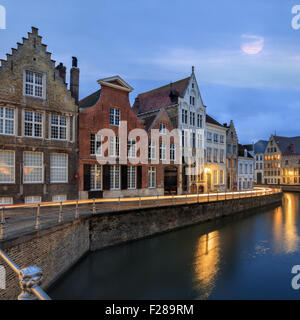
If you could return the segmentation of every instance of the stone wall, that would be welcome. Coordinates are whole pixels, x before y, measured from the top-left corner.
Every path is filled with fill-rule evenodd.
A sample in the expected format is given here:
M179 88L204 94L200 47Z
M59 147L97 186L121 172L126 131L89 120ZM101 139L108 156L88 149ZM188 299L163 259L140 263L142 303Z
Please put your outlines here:
M256 208L276 203L280 204L282 200L282 194L275 194L265 196L205 203L173 206L157 208L141 209L87 216L75 221L63 223L55 227L33 232L18 238L4 241L0 241L0 247L21 268L32 265L36 265L42 269L44 275L43 288L47 288L74 265L80 258L90 250L92 251L165 232L186 226ZM9 267L3 263L7 272L6 285L6 290L0 290L0 300L9 299L16 299L20 291L17 277Z
M12 240L0 243L0 248L21 268L33 265L40 267L43 271L43 283L42 287L46 288L56 280L82 257L86 253L89 251L89 221L86 219L81 219L73 222L60 225L60 226L37 232ZM6 290L0 290L0 300L16 299L20 293L20 289L17 275L5 264L3 264L6 270ZM0 265L2 261L0 258Z

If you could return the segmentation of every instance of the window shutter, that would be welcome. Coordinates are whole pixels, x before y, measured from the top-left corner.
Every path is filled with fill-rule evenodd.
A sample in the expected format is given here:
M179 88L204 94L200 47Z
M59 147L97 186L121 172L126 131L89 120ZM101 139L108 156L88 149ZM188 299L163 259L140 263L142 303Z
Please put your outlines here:
M137 189L142 189L142 166L138 166L137 169Z
M108 165L104 165L103 168L103 190L110 190L110 166Z
M84 164L84 191L89 191L90 189L90 165L86 164Z
M127 165L122 165L121 168L121 189L124 190L128 188L128 179L127 181L128 177L127 170Z

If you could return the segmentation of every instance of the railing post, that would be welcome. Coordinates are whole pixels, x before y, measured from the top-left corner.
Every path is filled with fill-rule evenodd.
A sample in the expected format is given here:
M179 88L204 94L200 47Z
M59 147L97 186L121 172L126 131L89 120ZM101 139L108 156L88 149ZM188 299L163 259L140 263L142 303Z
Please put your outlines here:
M58 223L59 223L63 222L63 212L62 205L62 201L60 201L60 203L59 216Z
M96 214L96 208L95 199L93 199L93 206L92 210L93 214Z
M39 230L40 226L40 204L37 204L36 218L35 227L36 230Z
M79 211L78 202L78 198L76 201L75 217L75 219L78 219L79 217Z
M4 206L2 206L1 210L1 214L0 229L0 240L4 240L6 236L5 230L5 226L6 222L5 219Z

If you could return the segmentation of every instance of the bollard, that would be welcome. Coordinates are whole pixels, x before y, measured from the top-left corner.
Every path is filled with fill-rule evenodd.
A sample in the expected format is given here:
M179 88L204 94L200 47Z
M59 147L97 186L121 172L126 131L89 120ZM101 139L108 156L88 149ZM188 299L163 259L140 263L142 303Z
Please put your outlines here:
M60 201L60 203L59 216L58 223L59 223L63 222L63 212L62 205L62 201Z
M75 219L78 219L79 217L79 213L78 202L78 198L76 201L75 217Z
M40 226L40 204L37 204L37 209L36 218L35 229L38 230L39 230Z
M2 206L1 210L1 214L0 229L0 240L4 240L6 237L5 228L6 220L5 222L4 206Z
M93 214L96 214L96 208L95 199L93 199L93 206L92 210Z

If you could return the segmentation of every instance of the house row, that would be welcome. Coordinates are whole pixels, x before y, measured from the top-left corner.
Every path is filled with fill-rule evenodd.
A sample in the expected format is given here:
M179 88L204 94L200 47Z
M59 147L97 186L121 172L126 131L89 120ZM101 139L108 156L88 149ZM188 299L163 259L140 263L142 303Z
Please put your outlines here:
M138 95L133 105L130 104L130 93L134 90L120 75L98 80L99 89L83 99L79 99L79 70L77 60L74 56L67 86L67 69L61 62L57 66L36 28L32 28L27 37L1 62L0 73L0 204L27 203L46 201L61 201L79 198L83 199L107 197L117 197L196 193L211 191L219 191L249 189L253 187L254 171L253 157L239 145L236 131L232 120L229 125L220 123L206 113L208 107L204 105L193 68L189 77Z

